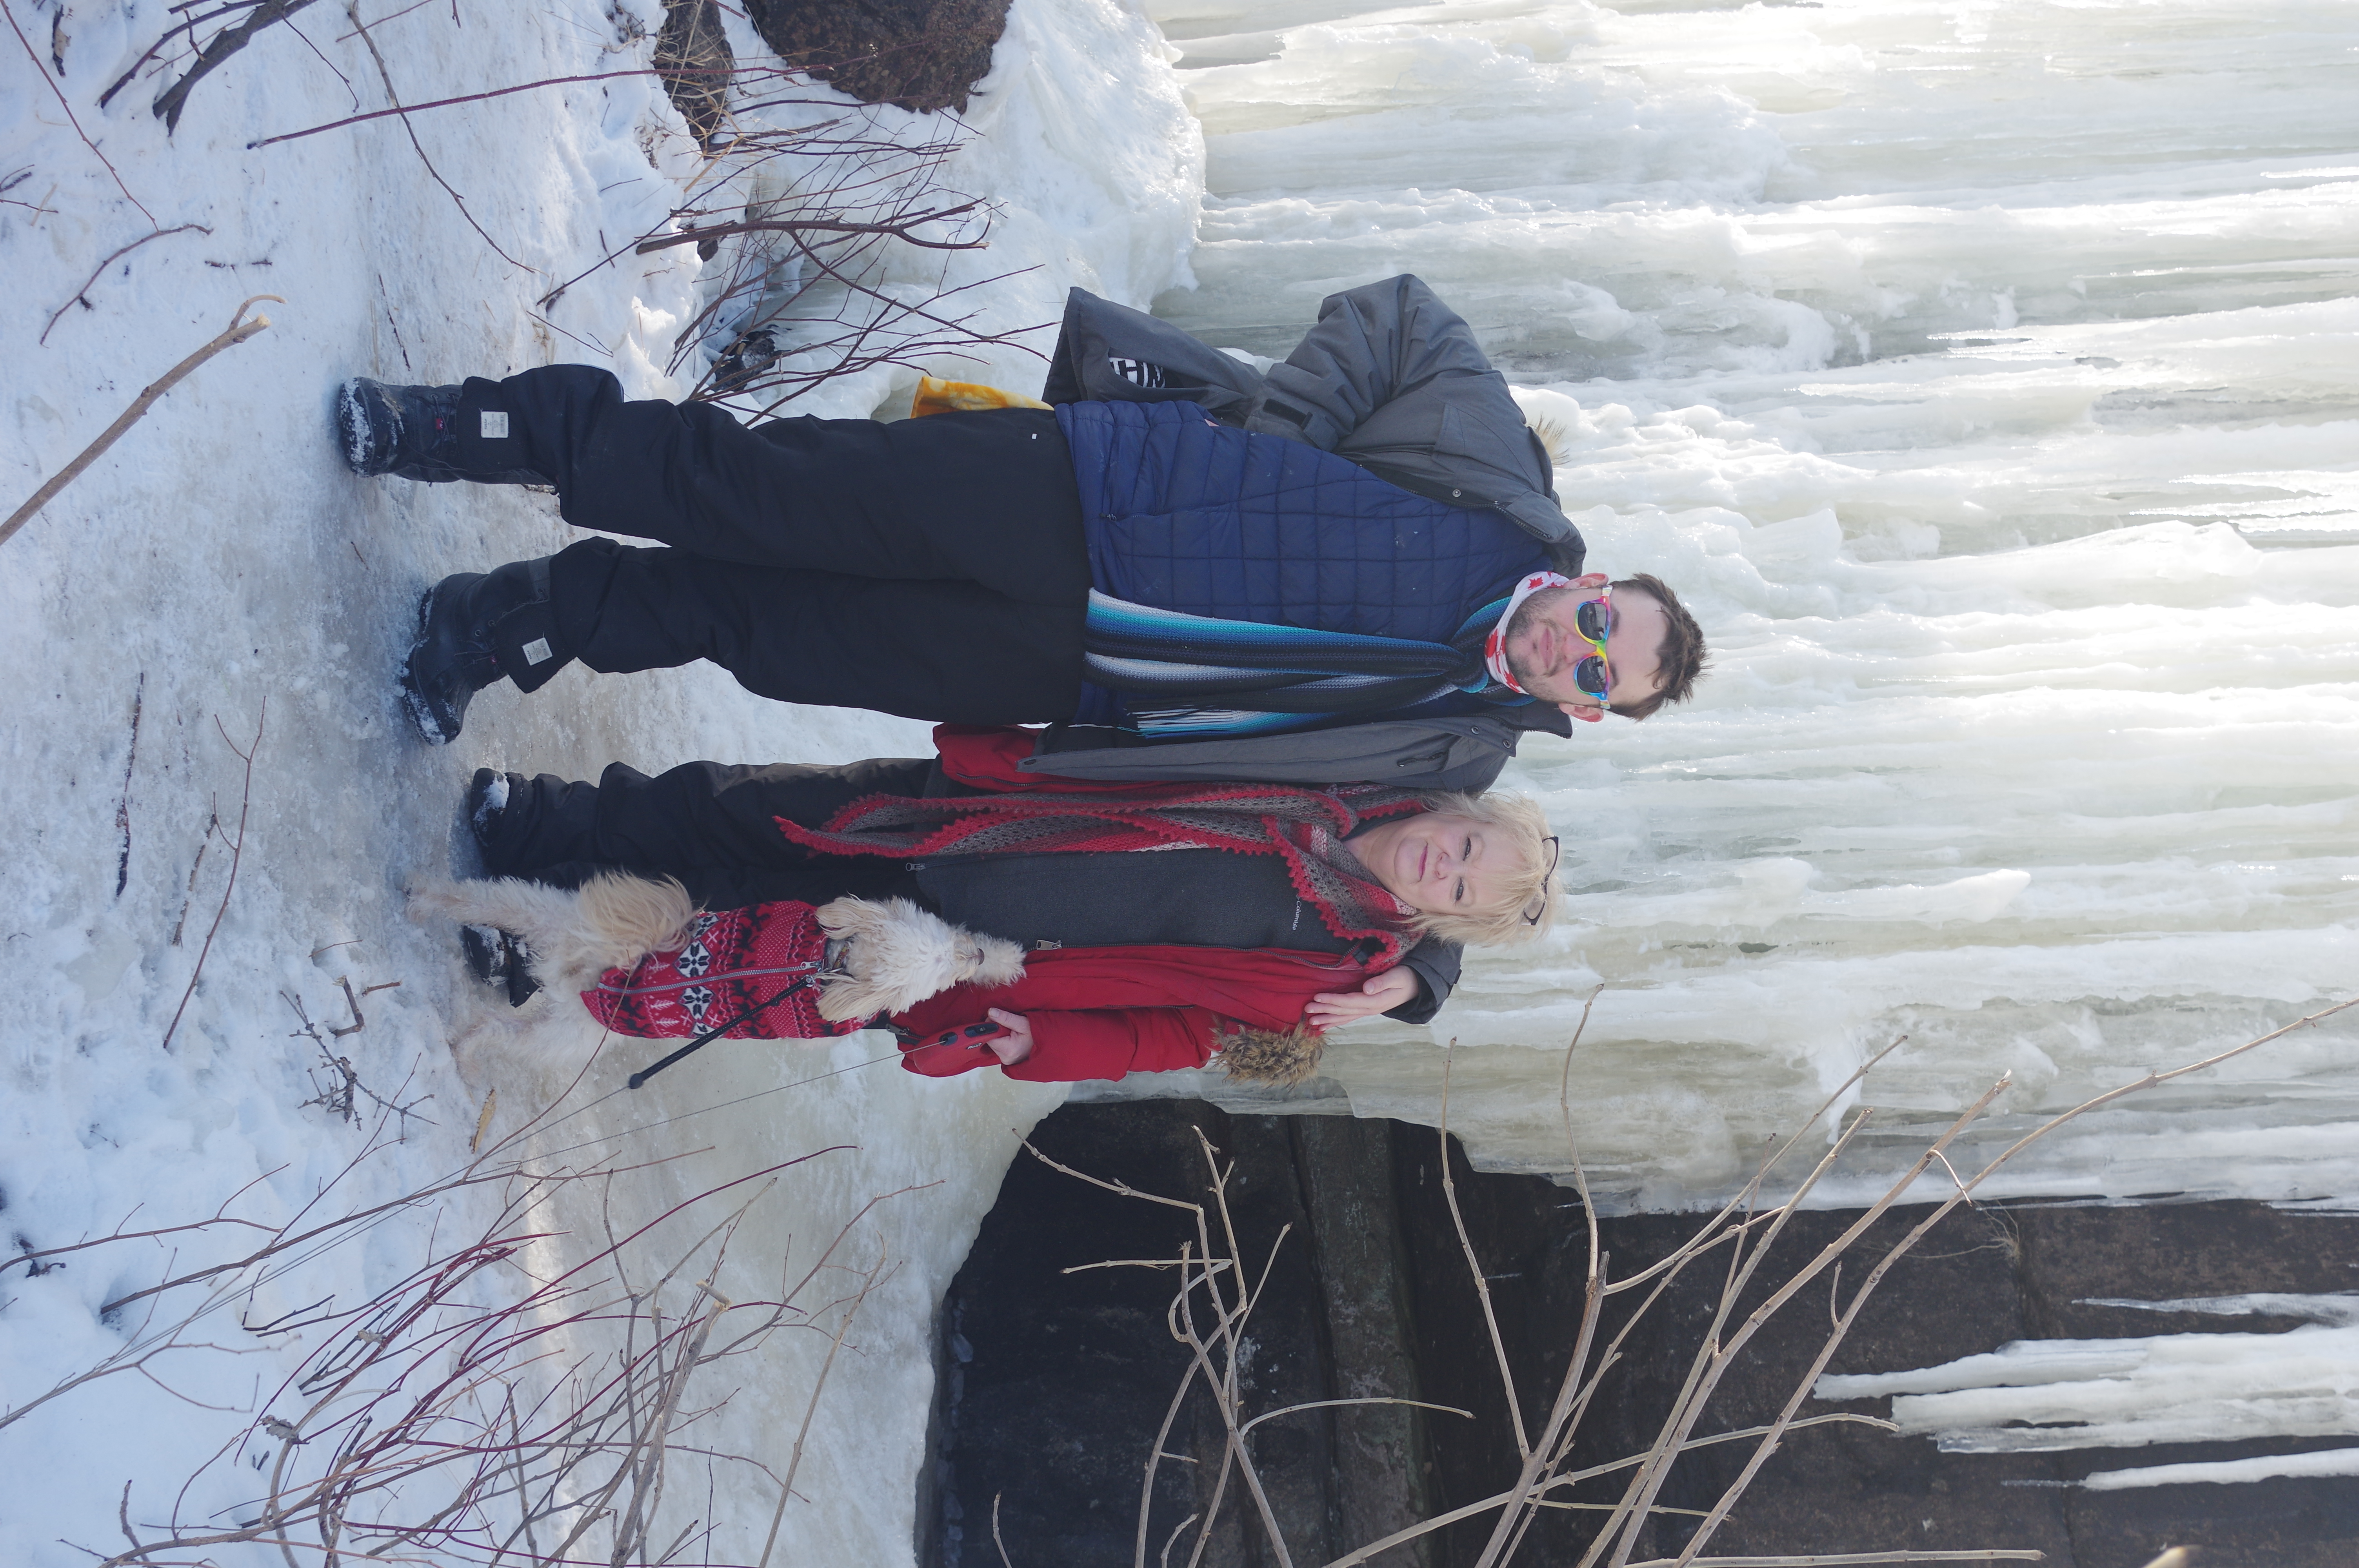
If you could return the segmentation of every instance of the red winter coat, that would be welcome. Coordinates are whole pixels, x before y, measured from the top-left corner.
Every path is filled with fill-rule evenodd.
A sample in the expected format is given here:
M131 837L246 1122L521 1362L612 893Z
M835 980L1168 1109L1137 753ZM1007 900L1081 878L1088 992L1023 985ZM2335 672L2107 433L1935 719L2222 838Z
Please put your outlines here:
M1130 1072L1201 1067L1213 1055L1221 1035L1240 1027L1281 1032L1300 1024L1310 998L1324 992L1357 989L1375 971L1343 957L1291 952L1172 946L1053 949L1027 955L1024 977L1011 986L988 989L963 984L929 999L892 1020L927 1042L948 1031L984 1022L991 1007L1025 1014L1034 1035L1034 1050L1027 1059L1004 1069L1011 1078L1045 1082L1119 1078ZM905 1069L942 1077L997 1062L989 1049L953 1050L904 1056Z
M985 990L964 984L932 997L893 1021L925 1039L984 1020L992 1007L1026 1014L1036 1042L1029 1058L1004 1069L1009 1076L1030 1081L1117 1079L1128 1073L1202 1066L1216 1051L1217 1036L1238 1027L1283 1032L1300 1024L1309 1001L1319 993L1355 990L1379 970L1345 957L1282 950L1141 946L1046 950L1027 955L1025 976L1012 986ZM1020 771L1016 764L1033 753L1035 731L942 725L934 735L945 774L970 786L996 791L1093 791L1162 787L1053 778ZM904 1067L930 1076L949 1076L997 1062L988 1049L953 1050L904 1058Z

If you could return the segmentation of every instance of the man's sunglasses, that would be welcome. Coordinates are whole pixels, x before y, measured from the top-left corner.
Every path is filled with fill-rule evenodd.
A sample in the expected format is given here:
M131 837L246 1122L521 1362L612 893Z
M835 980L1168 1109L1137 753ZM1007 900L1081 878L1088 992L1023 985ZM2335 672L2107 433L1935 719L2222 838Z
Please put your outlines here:
M1527 925L1536 926L1548 908L1548 893L1545 887L1529 901L1521 911L1521 916ZM1560 838L1552 834L1543 840L1549 850L1549 861L1545 880L1553 881L1560 858Z
M1598 651L1578 661L1572 672L1573 684L1585 695L1593 697L1603 706L1610 706L1611 673L1604 648L1612 629L1613 618L1609 589L1598 597L1582 602L1575 611L1574 625L1579 634Z

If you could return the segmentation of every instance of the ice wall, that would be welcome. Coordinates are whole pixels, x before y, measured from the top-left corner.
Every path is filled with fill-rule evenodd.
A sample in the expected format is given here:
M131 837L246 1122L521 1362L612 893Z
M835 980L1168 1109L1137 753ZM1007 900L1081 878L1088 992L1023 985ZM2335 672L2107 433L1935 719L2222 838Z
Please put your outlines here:
M2015 1082L1969 1155L2091 1094L2261 1033L2359 989L2359 112L2348 81L2359 16L2336 5L1843 3L1777 8L1486 2L1394 8L1157 0L1209 149L1197 291L1166 294L1158 309L1215 342L1280 354L1329 289L1416 270L1466 312L1529 404L1572 431L1558 487L1602 569L1656 571L1689 598L1714 645L1714 670L1690 708L1529 744L1506 782L1541 793L1566 837L1572 920L1537 950L1474 960L1460 995L1430 1030L1364 1024L1343 1035L1300 1107L1433 1120L1446 1040L1459 1040L1450 1117L1488 1168L1564 1171L1557 1098L1561 1051L1587 995L1603 986L1572 1073L1572 1126L1592 1178L1616 1205L1686 1205L1725 1192L1872 1049L1909 1037L1855 1098L1877 1113L1829 1202L1851 1201L2003 1072ZM2276 1197L2359 1190L2359 1028L2347 1017L2071 1127L1991 1191L2118 1195L2195 1191Z

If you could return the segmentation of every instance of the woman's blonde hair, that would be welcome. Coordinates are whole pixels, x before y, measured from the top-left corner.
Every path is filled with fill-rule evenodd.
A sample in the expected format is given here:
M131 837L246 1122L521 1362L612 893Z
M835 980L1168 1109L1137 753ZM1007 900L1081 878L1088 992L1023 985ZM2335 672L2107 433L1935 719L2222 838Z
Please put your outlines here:
M1425 797L1431 811L1466 816L1498 833L1515 858L1515 870L1493 876L1500 891L1495 907L1464 912L1414 912L1403 922L1408 930L1465 946L1510 944L1527 940L1549 930L1561 903L1556 874L1558 857L1549 826L1538 802L1527 795L1495 792L1478 795L1431 791Z

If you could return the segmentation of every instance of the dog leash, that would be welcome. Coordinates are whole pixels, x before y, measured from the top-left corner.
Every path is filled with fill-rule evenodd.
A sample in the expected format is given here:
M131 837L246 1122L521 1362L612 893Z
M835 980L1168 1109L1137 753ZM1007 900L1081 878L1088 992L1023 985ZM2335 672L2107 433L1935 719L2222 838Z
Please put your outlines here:
M639 1089L648 1079L783 1000L814 984L821 977L815 974L794 981L766 1000L756 1004L697 1036L685 1045L666 1055L627 1079L627 1088Z

